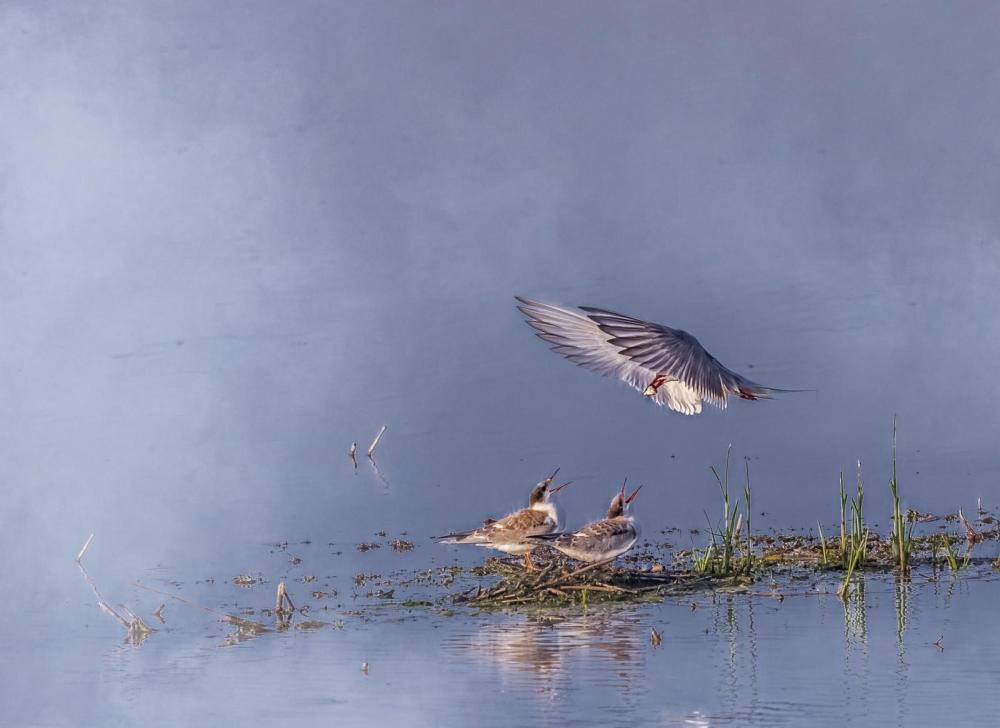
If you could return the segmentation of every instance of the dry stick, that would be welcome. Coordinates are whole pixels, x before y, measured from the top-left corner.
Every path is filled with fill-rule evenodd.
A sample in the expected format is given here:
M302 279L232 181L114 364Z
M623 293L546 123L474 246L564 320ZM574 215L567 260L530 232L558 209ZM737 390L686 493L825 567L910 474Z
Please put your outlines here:
M386 430L386 426L383 425L369 447L367 451L367 455L369 458L373 458L373 453L381 438Z
M77 560L77 565L95 595L99 608L117 620L127 631L131 640L140 642L153 631L143 621L124 604L120 605L121 609L129 615L130 619L128 621L103 598L89 574L81 563Z
M627 589L606 584L591 584L587 585L563 585L559 589L579 591L587 590L600 592L617 593L624 593L635 594L639 593L637 590ZM651 587L655 589L660 587Z
M586 572L611 563L615 560L616 556L611 558L589 564L570 573L570 574L563 576L557 578L553 581L542 586L547 587L556 586L566 582Z
M79 563L89 548L94 538L94 533L91 533L89 537L79 552L76 558L76 562Z

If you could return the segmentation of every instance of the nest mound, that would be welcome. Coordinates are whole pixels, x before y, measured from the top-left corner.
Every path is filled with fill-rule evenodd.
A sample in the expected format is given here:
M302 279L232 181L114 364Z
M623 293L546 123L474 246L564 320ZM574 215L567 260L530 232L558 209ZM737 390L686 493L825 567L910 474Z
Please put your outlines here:
M688 593L704 588L733 583L733 579L686 571L613 569L610 561L590 564L581 567L566 559L554 559L537 570L531 571L507 561L493 558L473 571L479 576L499 575L500 579L490 587L479 586L453 596L453 601L483 608L524 605L559 606L615 601L638 601Z

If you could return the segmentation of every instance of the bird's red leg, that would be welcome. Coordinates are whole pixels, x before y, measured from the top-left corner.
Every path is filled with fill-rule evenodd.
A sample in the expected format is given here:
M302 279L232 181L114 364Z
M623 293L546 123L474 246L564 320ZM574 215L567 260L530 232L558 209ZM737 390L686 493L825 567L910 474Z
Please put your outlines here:
M535 571L535 568L531 559L531 551L527 551L524 555L524 565L527 571Z
M663 374L657 374L646 388L643 393L646 397L651 397L655 395L660 387L664 384L667 379L667 376Z
M755 401L759 398L752 392L741 388L738 391L738 396L746 400L751 400Z

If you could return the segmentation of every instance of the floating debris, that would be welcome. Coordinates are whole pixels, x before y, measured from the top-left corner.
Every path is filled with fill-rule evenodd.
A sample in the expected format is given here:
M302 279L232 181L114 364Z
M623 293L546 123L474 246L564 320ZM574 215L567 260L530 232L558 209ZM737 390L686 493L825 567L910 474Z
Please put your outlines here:
M255 585L264 583L263 576L259 574L256 576L241 574L232 578L232 583L237 586L243 588L247 588Z
M396 538L389 543L394 552L406 552L411 550L415 547L413 543L400 538Z
M365 552L376 549L378 549L382 546L380 544L373 542L364 542L356 544L356 549L360 552Z
M652 648L655 649L659 647L662 641L661 635L654 627L650 627L650 640Z

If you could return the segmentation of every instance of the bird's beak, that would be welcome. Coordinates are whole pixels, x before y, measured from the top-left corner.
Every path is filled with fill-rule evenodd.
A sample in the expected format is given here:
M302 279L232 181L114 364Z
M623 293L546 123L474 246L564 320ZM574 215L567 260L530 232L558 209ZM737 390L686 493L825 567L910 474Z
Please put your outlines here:
M543 481L546 486L550 485L555 478L560 469L561 468L557 467L550 476L549 476Z
M639 485L627 498L624 502L626 505L631 503L634 500L642 486L643 485ZM624 489L623 492L624 495Z
M573 482L574 481L569 481L562 484L555 488L551 489L551 492L555 493L558 492L565 487L572 484Z
M626 477L623 482L620 489L620 494L624 502L625 496L625 491L627 483L627 477Z

